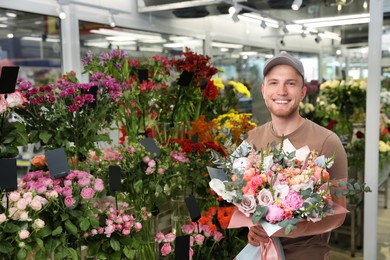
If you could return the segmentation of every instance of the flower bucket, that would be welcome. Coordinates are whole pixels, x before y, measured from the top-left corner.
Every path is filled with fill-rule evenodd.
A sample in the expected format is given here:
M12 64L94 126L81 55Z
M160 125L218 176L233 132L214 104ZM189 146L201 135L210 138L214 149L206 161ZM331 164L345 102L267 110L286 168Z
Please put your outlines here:
M171 217L171 222L172 232L177 236L183 235L182 232L182 225L190 223L190 218L188 210L185 201L185 197L184 195L180 195L175 198L172 198L171 201L172 212Z

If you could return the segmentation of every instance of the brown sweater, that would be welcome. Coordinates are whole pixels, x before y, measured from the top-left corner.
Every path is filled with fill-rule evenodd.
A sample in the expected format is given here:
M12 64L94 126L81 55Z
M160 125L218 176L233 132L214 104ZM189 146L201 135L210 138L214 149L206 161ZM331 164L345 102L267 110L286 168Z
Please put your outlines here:
M309 222L300 222L295 230L286 237L281 231L275 234L280 237L284 252L287 260L315 260L328 259L328 254L330 249L328 244L331 230L336 228L344 222L345 215L329 216L317 223ZM286 136L297 150L306 145L311 149L316 151L320 154L330 158L335 151L336 154L333 166L328 170L332 179L347 179L347 158L345 150L336 134L329 130L316 124L310 120L306 120L296 131ZM278 145L282 137L277 135L273 130L271 122L265 124L249 131L246 141L255 145L257 150L263 149L267 149L274 140ZM337 202L345 207L345 199Z

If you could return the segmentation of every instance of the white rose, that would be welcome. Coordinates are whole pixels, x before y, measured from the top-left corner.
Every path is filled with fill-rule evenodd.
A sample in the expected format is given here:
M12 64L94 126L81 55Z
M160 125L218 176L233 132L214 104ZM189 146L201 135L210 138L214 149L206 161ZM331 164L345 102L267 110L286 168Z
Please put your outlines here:
M233 204L237 206L240 211L245 214L245 216L249 217L251 213L254 213L256 209L256 201L254 196L252 195L243 195L243 199L238 203L234 202Z
M268 205L273 203L274 201L273 196L272 198L272 193L267 189L261 189L259 193L257 198L259 203L259 205L264 206L268 206Z

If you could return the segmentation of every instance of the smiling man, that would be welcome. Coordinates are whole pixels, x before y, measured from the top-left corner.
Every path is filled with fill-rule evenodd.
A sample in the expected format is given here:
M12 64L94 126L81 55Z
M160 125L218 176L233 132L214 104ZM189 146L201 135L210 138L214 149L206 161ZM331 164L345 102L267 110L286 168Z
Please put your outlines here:
M259 150L268 148L273 141L280 143L282 137L287 138L296 149L306 146L329 158L335 153L334 164L329 170L331 180L347 179L347 159L345 151L339 138L335 133L301 116L299 112L299 104L304 98L306 94L306 86L304 86L304 69L301 61L287 53L283 52L266 61L263 72L264 78L261 90L266 105L271 114L271 121L250 131L246 141L253 144ZM345 214L329 216L316 223L305 221L298 223L297 228L286 236L283 229L273 235L279 237L287 260L315 260L328 259L330 231L340 226L345 218ZM257 226L249 228L248 241L252 246L260 246L260 242L267 243L269 238L261 226ZM342 206L346 206L345 198L339 199L332 197L333 200Z

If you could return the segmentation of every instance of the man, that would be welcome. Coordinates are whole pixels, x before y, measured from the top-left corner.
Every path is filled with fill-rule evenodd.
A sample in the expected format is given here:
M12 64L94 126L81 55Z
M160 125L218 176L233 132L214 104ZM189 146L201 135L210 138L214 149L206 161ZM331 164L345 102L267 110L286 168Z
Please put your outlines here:
M307 90L304 84L304 68L300 61L287 53L283 52L275 56L267 61L263 71L264 79L261 90L266 105L271 114L271 121L250 131L248 135L247 142L254 144L257 149L267 149L272 142L280 143L282 137L288 138L297 150L306 145L320 154L330 158L336 152L333 166L329 168L330 178L336 180L347 178L347 159L345 151L337 135L329 130L299 115L299 103L304 99ZM330 231L338 227L344 222L345 214L329 216L318 222L303 221L298 224L296 229L288 235L284 235L284 229L277 232L274 236L279 237L287 260L313 260L328 259ZM248 242L254 246L260 246L260 242L266 243L270 240L260 225L250 228L248 235ZM334 201L342 206L346 206L345 197L339 199L333 197Z

